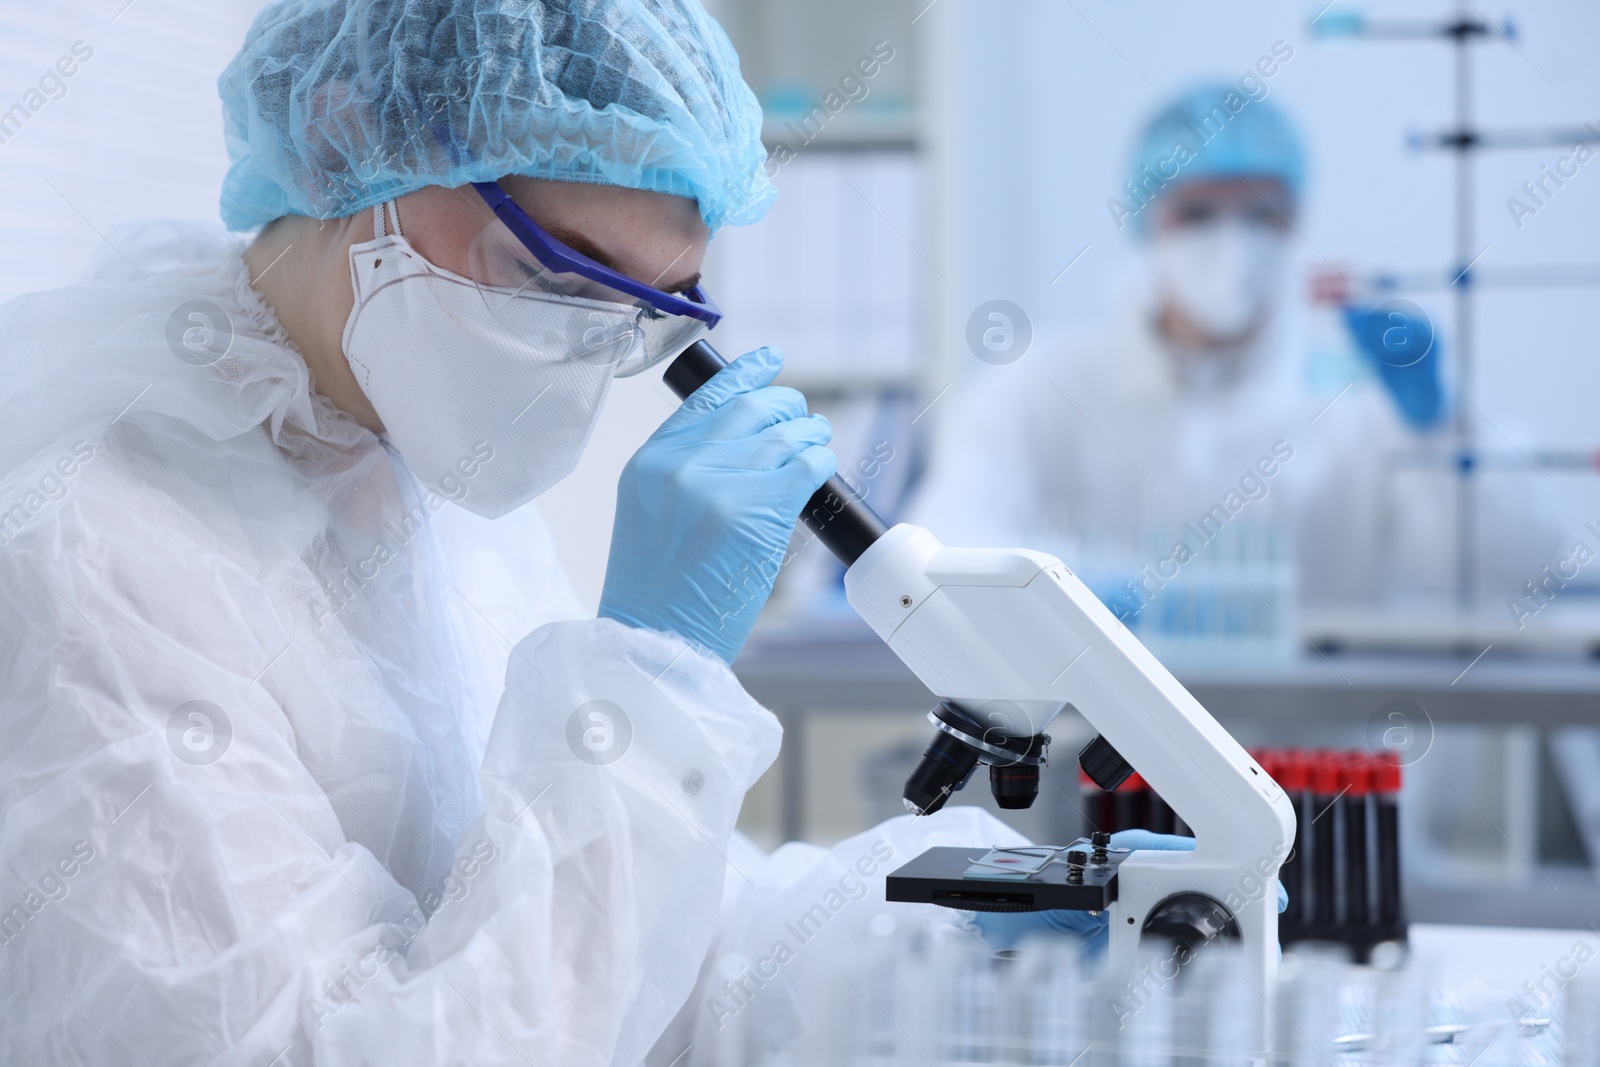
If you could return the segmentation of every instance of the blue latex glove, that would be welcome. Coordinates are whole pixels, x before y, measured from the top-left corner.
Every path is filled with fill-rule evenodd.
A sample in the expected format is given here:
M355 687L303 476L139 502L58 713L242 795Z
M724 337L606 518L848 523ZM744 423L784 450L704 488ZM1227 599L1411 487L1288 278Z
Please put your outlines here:
M675 633L733 663L770 593L800 511L812 494L835 472L836 459L826 446L832 429L822 416L807 415L805 398L794 390L770 385L782 368L782 355L765 347L737 359L689 397L644 444L626 466L619 481L616 517L599 614L633 626Z
M1028 935L1038 934L1072 936L1084 939L1090 955L1097 955L1105 950L1109 937L1108 918L1104 912L1097 916L1078 911L1038 911L1017 913L975 913L973 923L989 945L996 950L1009 950ZM1111 847L1135 850L1192 851L1196 845L1193 837L1159 834L1140 829L1119 831L1111 835ZM1288 894L1280 882L1278 889L1278 909L1281 914L1287 908Z
M1407 424L1417 431L1426 431L1437 425L1445 416L1445 397L1440 375L1441 355L1436 331L1418 307L1391 302L1375 308L1343 307L1345 320L1360 350L1388 390Z

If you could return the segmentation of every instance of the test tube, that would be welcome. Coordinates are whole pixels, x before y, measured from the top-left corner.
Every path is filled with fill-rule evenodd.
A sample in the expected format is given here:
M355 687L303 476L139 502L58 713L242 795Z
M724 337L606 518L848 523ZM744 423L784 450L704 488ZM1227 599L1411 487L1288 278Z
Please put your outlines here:
M915 976L902 972L903 983L897 990L893 1012L877 1009L894 1020L900 1062L990 1062L1004 1022L998 982L998 962L981 942L960 938L935 939Z
M1440 1062L1428 1056L1429 984L1425 973L1418 967L1407 967L1396 970L1376 971L1371 974L1370 1031L1374 1038L1366 1057L1367 1063L1393 1065L1415 1065Z
M1262 1013L1268 1009L1264 999L1248 981L1242 948L1226 939L1218 939L1194 954L1172 989L1173 1000L1171 1056L1162 1067L1216 1067L1263 1062L1271 1050L1262 1047Z
M1094 980L1093 1002L1088 1037L1091 1046L1076 1067L1171 1067L1172 1015L1176 991L1175 984L1184 979L1170 943L1141 942L1132 958L1105 957Z
M1349 976L1345 953L1333 945L1298 946L1286 954L1281 964L1279 994L1273 1015L1284 1024L1273 1028L1277 1045L1272 1061L1284 1067L1326 1067L1335 1061L1328 1053L1342 1032L1343 996Z
M1371 916L1369 879L1371 867L1368 858L1368 805L1371 783L1367 756L1359 752L1344 753L1342 761L1343 780L1340 800L1343 834L1343 895L1345 904L1343 922L1353 932L1368 925Z
M1016 958L1004 974L1005 987L1004 1000L1009 1007L1009 1057L998 1062L1035 1065L1039 1067L1080 1067L1090 1042L1091 1015L1098 1006L1091 999L1092 987L1085 980L1083 965L1075 953L1062 953L1059 942L1043 938L1026 939L1018 946ZM916 1063L921 1061L909 1057L891 1062ZM840 1067L837 1063L817 1064L817 1067Z
M1372 763L1375 846L1374 851L1377 885L1375 920L1386 936L1399 936L1404 923L1399 842L1398 802L1402 783L1402 767L1381 756Z
M1310 859L1313 937L1332 940L1342 912L1338 901L1340 884L1337 857L1337 849L1339 813L1335 800L1341 788L1340 766L1336 756L1328 752L1313 753L1311 766L1312 820L1308 835L1312 845Z

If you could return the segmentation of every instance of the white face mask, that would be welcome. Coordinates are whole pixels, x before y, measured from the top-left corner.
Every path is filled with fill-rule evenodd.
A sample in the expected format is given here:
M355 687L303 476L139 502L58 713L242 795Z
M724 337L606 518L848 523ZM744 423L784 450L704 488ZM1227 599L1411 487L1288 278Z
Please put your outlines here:
M1154 265L1162 294L1195 324L1218 341L1236 338L1247 331L1271 305L1281 284L1284 241L1274 230L1261 224L1225 217L1217 220L1156 233L1153 244Z
M611 386L614 368L642 344L635 307L527 290L492 289L427 262L400 233L397 210L390 203L395 234L385 235L383 208L375 210L375 239L349 249L355 304L343 334L343 351L359 384L385 425L387 437L422 483L476 514L495 519L526 503L570 473L583 452Z

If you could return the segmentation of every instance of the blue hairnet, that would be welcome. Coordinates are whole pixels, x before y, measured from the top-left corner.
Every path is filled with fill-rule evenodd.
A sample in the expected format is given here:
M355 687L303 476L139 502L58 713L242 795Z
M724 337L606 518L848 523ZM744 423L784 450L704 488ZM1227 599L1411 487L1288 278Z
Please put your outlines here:
M1257 98L1240 85L1223 82L1200 86L1184 94L1151 119L1136 147L1130 170L1133 184L1141 197L1150 198L1166 188L1192 180L1267 175L1279 178L1298 201L1305 179L1305 157L1299 136L1288 116L1264 99ZM1132 216L1137 231L1144 234L1148 227L1147 211L1139 210Z
M694 198L708 227L755 222L775 195L764 167L760 106L740 75L737 56L723 31L695 0L280 0L257 16L242 50L219 79L231 165L220 197L223 221L232 230L251 230L286 214L340 218L429 185L454 186L515 175L621 186Z

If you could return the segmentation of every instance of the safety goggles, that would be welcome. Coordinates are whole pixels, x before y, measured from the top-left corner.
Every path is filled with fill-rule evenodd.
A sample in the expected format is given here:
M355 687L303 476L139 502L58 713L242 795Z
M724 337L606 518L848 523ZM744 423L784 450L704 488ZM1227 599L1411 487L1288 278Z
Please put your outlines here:
M478 237L469 253L469 272L474 281L504 299L532 290L564 297L598 300L632 306L637 314L633 324L641 342L614 369L616 377L630 376L681 353L722 319L722 313L699 284L680 294L665 292L616 271L566 246L535 223L497 183L472 183L496 217Z

